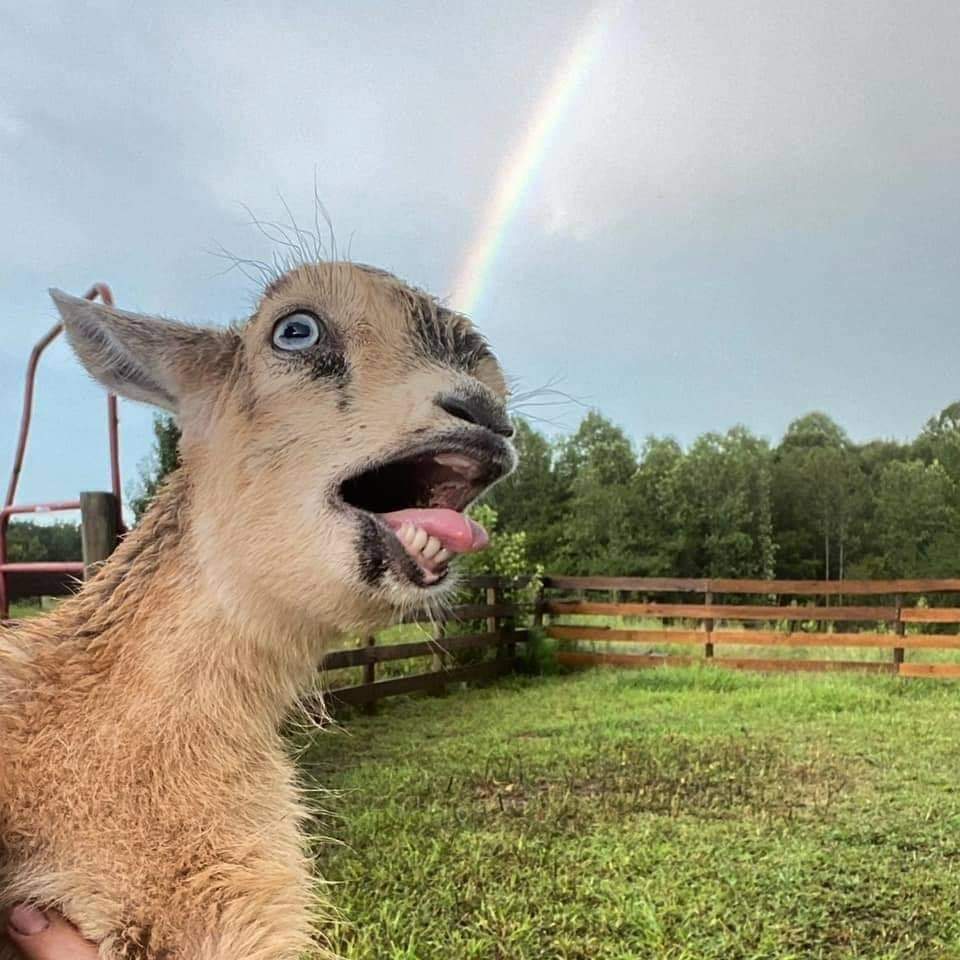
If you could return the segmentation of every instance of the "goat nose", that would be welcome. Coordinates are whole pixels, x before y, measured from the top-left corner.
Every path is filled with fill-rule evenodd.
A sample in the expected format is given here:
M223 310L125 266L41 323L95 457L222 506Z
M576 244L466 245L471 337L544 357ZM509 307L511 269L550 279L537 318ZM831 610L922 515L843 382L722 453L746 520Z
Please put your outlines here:
M484 427L501 436L511 438L515 432L510 420L501 408L482 394L442 394L436 398L435 403L448 414L463 421Z

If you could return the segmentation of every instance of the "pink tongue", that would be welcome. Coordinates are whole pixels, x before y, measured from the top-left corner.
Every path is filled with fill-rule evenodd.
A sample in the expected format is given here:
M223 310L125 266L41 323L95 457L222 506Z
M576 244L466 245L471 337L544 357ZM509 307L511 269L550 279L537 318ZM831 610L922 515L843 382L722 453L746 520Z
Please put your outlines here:
M481 550L487 546L489 538L483 527L455 510L443 508L432 508L428 509L407 509L379 514L393 530L398 530L403 523L410 523L425 530L427 534L440 540L445 548L456 553L467 553Z

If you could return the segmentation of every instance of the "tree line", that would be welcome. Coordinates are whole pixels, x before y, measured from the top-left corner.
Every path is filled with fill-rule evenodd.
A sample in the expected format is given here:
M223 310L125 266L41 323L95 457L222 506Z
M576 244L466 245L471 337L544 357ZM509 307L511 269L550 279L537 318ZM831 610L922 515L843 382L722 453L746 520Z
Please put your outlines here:
M637 450L625 432L596 410L586 414L575 433L552 440L523 420L517 422L518 471L491 491L489 498L503 533L524 531L528 558L550 572L583 575L837 579L957 576L960 569L960 401L929 420L913 441L878 440L857 444L826 414L815 411L792 422L776 446L739 425L723 433L704 433L686 448L670 437L648 436Z
M960 569L960 401L930 419L913 441L878 440L857 444L826 413L812 412L792 422L776 446L739 425L723 433L705 433L684 449L674 438L649 436L637 448L625 432L598 411L590 411L571 435L550 438L523 419L516 420L519 468L488 494L482 508L484 523L496 526L495 546L508 566L531 563L549 572L584 575L838 579L957 576ZM19 522L9 525L10 560L77 560L81 549L76 525ZM144 465L131 504L139 520L164 476L177 465L179 432L171 419L157 417L153 457Z
M9 525L7 539L7 557L10 562L31 562L46 561L67 562L81 559L81 540L79 524L61 521L48 524L43 524L32 521L12 521Z

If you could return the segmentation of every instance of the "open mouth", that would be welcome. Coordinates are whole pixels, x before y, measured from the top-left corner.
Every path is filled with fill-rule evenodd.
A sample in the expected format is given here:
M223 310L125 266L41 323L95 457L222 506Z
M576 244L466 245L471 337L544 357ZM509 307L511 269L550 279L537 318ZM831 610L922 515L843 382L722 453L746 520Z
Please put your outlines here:
M463 513L471 502L510 469L511 459L507 445L497 440L478 448L476 444L449 444L418 448L348 478L339 489L343 503L374 518L395 569L419 586L434 586L446 577L450 561L457 555L482 550L490 542L486 531Z

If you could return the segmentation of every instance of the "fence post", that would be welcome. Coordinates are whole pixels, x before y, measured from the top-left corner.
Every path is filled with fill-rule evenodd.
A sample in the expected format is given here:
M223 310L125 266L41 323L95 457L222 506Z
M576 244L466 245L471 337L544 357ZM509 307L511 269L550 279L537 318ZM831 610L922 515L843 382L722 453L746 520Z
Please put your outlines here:
M442 650L442 644L445 634L445 625L443 621L438 621L434 626L434 640L436 645L431 658L431 672L436 674L433 687L429 692L431 696L441 697L446 695L447 690L443 675L446 668L446 659Z
M113 493L96 491L80 493L82 553L86 579L93 577L101 564L106 561L117 545L118 537L119 505Z
M498 597L499 591L497 585L485 588L485 601L487 605L496 605L498 602ZM486 617L486 625L488 633L496 633L498 629L498 619L495 615Z
M895 603L897 610L896 632L898 636L904 636L906 625L902 618L901 614L903 602L903 594L897 594L895 598ZM904 662L905 656L905 648L896 646L893 650L893 662L898 666Z
M707 639L704 646L704 656L707 658L713 658L714 654L714 645L711 641L712 634L714 627L714 619L704 619L704 628ZM705 606L710 606L713 602L713 594L711 590L706 590L704 596L704 602Z
M515 656L515 643L506 642L501 634L501 622L497 616L487 616L486 621L486 633L499 635L496 647L496 656L499 660L512 662ZM500 598L499 580L495 585L485 588L485 601L487 605L498 605Z
M543 628L544 622L544 611L543 607L545 600L544 594L546 589L542 581L538 587L534 601L533 618L533 627L538 630Z
M375 648L377 641L375 635L370 635L366 637L365 645L367 652L367 658L363 668L363 684L372 687L376 681L376 663L373 648ZM364 712L367 714L373 714L376 710L376 700L372 698L364 705Z

